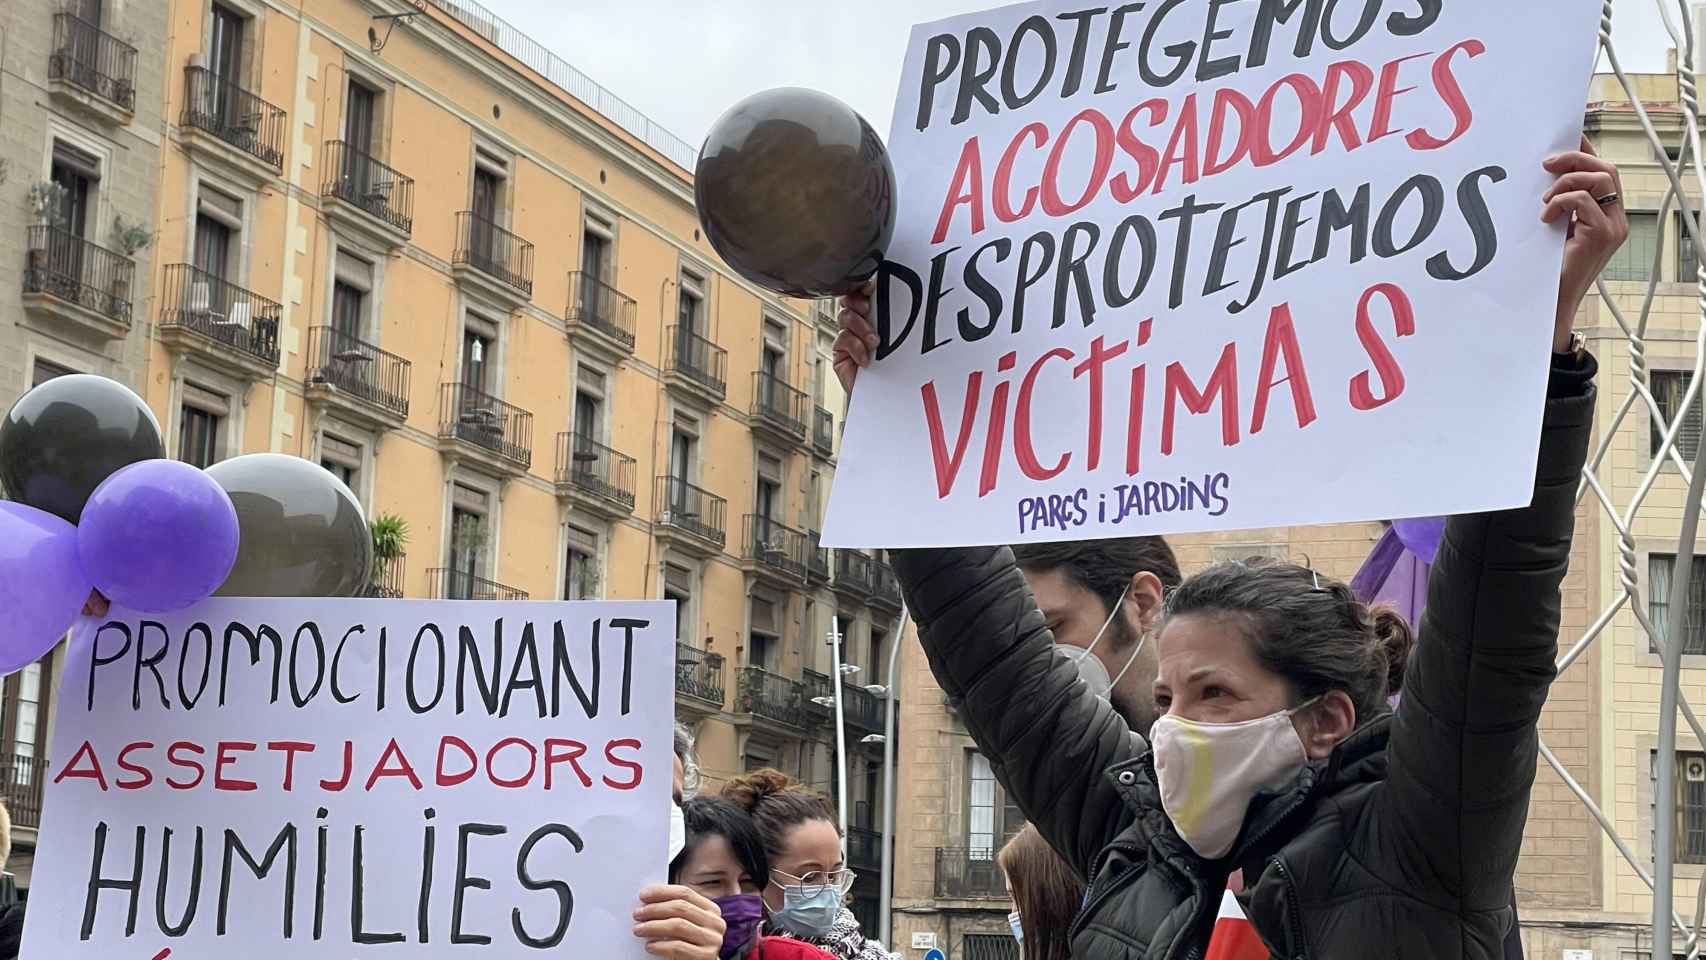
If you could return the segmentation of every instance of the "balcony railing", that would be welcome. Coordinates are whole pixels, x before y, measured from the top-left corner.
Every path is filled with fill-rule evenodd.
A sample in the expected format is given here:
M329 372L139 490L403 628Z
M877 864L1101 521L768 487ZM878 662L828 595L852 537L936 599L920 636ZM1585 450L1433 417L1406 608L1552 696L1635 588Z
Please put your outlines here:
M809 531L807 535L807 567L809 579L819 582L828 582L831 572L830 550L821 546L821 534L817 531Z
M186 68L186 99L180 118L181 125L200 130L253 157L282 173L286 116L284 111L203 67L190 66Z
M724 658L720 655L703 651L685 644L677 643L676 688L677 693L719 706L724 703L725 685L723 672Z
M806 701L805 688L801 683L756 667L745 667L740 672L738 690L739 696L738 711L793 727L804 727L806 722Z
M882 835L875 830L865 827L850 826L846 837L848 865L856 869L866 869L880 865Z
M655 510L658 524L676 528L721 546L726 542L726 501L697 486L674 477L657 477Z
M873 560L867 555L851 550L842 549L835 551L835 575L834 582L837 588L868 596L874 588Z
M44 780L49 771L37 758L8 753L0 756L0 798L4 799L14 827L40 828Z
M884 714L882 700L863 687L843 682L843 715L845 722L869 732L881 733L884 727Z
M678 325L668 327L667 336L670 347L666 363L666 373L674 373L697 383L718 396L722 396L726 391L726 352L714 343Z
M404 597L405 555L400 555L388 560L374 559L367 596L371 598L381 598L396 599Z
M161 327L190 329L235 351L275 366L279 357L278 333L282 310L281 305L189 264L180 263L166 266L162 303Z
M817 701L832 698L833 690L829 677L812 669L802 669L802 680L808 705L821 712L826 717L832 713L832 706Z
M379 407L401 418L406 418L409 411L411 364L405 359L329 326L310 327L309 348L310 363L309 382L331 385L340 391Z
M821 406L815 406L814 411L813 444L815 449L825 456L832 456L835 448L834 423L834 417L831 411Z
M890 564L878 561L871 561L872 578L872 600L897 609L902 601L902 592L897 578Z
M521 601L530 599L528 592L474 575L466 571L447 568L435 568L428 571L432 599Z
M454 252L454 263L468 265L500 281L530 298L532 294L534 249L533 245L473 211L462 211L457 214L457 229L458 245Z
M96 26L70 13L55 14L53 47L49 59L48 74L50 79L63 80L129 111L134 111L137 49L102 31Z
M29 252L23 287L24 293L46 293L119 321L130 322L132 308L131 289L134 277L134 262L61 228L45 225L28 227L27 245Z
M636 460L578 433L560 433L557 439L557 483L571 485L595 496L622 505L632 511L636 501Z
M412 221L414 181L373 157L350 146L344 141L335 140L325 143L323 197L334 197L360 209L407 235L412 232Z
M805 534L762 515L749 514L744 518L745 540L743 557L776 570L788 576L803 579L806 575L806 562L807 542Z
M803 440L807 432L807 411L810 403L807 394L789 385L779 377L762 370L753 373L753 399L750 413L755 418L768 422L794 437Z
M531 463L532 414L489 395L469 385L458 383L446 383L441 386L440 411L440 437L460 440L485 449L526 469Z
M585 270L569 273L570 299L566 320L570 325L580 324L598 331L618 342L630 351L634 348L636 336L635 301Z
M937 848L935 855L935 896L940 899L977 900L1005 900L1009 898L1005 877L995 861L995 851L946 848Z

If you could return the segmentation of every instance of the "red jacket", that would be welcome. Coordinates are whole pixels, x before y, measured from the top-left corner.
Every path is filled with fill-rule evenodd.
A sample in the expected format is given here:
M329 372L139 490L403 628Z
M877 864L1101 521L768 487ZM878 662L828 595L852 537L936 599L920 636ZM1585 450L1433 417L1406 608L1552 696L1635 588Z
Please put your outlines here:
M761 937L753 950L748 953L745 960L833 960L830 954L815 946L800 941L778 937Z

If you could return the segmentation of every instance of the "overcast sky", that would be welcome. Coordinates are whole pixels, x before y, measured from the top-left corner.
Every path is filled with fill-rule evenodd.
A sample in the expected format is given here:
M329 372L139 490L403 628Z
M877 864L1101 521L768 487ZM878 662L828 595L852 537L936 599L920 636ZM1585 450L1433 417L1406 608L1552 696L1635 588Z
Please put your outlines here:
M607 88L691 143L698 144L721 111L746 95L774 86L795 85L820 89L850 103L886 136L907 37L912 24L998 5L998 0L601 0L484 0L486 6L554 51ZM1656 11L1659 2L1675 5L1676 0L1616 0L1615 33L1626 70L1663 71L1669 38Z

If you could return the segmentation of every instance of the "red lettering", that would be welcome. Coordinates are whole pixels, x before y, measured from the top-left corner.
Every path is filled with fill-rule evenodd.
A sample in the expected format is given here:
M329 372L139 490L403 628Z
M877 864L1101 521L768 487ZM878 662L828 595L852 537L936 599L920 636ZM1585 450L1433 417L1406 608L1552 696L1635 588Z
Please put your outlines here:
M1301 74L1291 74L1281 79L1263 95L1257 107L1257 126L1261 132L1252 139L1251 150L1252 161L1255 167L1266 167L1284 160L1313 139L1321 123L1322 105L1321 91L1312 79ZM1280 89L1289 87L1299 99L1300 112L1298 129L1291 142L1282 150L1274 151L1272 144L1274 106Z
M193 759L185 759L179 755L183 753L192 753L197 756L204 755L206 751L201 745L185 741L179 741L172 744L167 751L167 761L175 766L186 768L194 771L194 779L183 783L168 777L164 781L171 789L182 790L194 789L205 779L205 768L201 763Z
M1111 165L1115 146L1115 133L1109 120L1099 111L1091 109L1082 111L1070 120L1061 131L1045 167L1042 178L1042 206L1045 213L1052 217L1067 216L1089 204L1099 192ZM1077 201L1069 204L1063 201L1059 192L1059 180L1060 166L1073 132L1081 123L1088 123L1094 132L1096 148L1086 187Z
M1159 167L1160 155L1154 148L1138 138L1132 126L1139 113L1148 112L1151 116L1150 127L1156 127L1167 120L1170 106L1164 99L1150 99L1132 109L1123 120L1116 137L1116 142L1120 149L1135 161L1137 166L1137 178L1135 183L1127 172L1122 172L1111 181L1110 190L1113 197L1122 204L1131 202L1147 190Z
M450 787L459 785L471 779L477 771L479 763L478 755L467 742L458 737L448 735L443 737L437 754L436 773L436 784L441 787ZM446 774L446 750L453 745L462 752L468 764L467 771L454 774Z
M1179 361L1167 366L1166 375L1161 450L1164 455L1172 454L1176 407L1177 401L1182 400L1190 413L1200 415L1208 412L1218 398L1221 402L1223 445L1232 446L1239 442L1239 423L1237 398L1236 343L1227 343L1205 389L1200 392Z
M985 496L995 487L998 477L1006 420L1007 400L1011 385L1010 381L1002 380L993 391L991 411L979 487L979 498ZM1016 352L1009 352L998 359L997 372L1006 372L1012 370L1016 363Z
M527 785L537 769L538 757L536 748L529 742L520 738L511 737L498 742L486 754L486 763L490 780L500 788L519 788ZM511 745L519 745L527 750L529 758L527 772L519 778L507 779L498 776L496 758L500 751Z
M1136 476L1140 470L1146 383L1146 364L1140 363L1132 369L1129 399L1126 462L1127 476ZM1149 341L1153 324L1153 317L1140 322L1135 344L1139 349Z
M955 208L962 204L970 204L972 234L980 233L984 228L981 161L978 139L974 136L965 145L939 219L932 243L942 243L950 226Z
M1405 389L1405 378L1398 362L1373 326L1369 311L1372 299L1378 294L1386 300L1392 311L1397 337L1413 336L1415 329L1413 307L1406 294L1394 284L1382 283L1369 288L1360 299L1357 310L1356 326L1358 337L1373 363L1381 381L1382 393L1378 398L1372 393L1369 372L1358 373L1350 383L1350 399L1353 407L1360 411L1372 410L1398 399Z
M1399 70L1405 62L1432 55L1425 53L1403 57L1386 64L1381 73L1368 142L1372 143L1396 132L1390 127L1395 100L1399 95L1413 91L1414 87L1397 88Z
M294 761L298 753L315 751L315 745L307 742L289 741L272 741L267 744L268 751L281 752L285 754L282 787L283 791L292 791L293 785Z
M1056 348L1046 353L1035 362L1022 380L1015 410L1014 438L1015 452L1021 471L1029 478L1035 480L1048 480L1064 471L1070 462L1070 452L1063 452L1053 468L1043 468L1037 459L1032 440L1031 402L1037 379L1046 363L1051 359L1072 360L1075 354L1064 348Z
M934 380L924 384L921 391L938 486L938 499L947 497L953 487L969 442L969 437L975 420L981 385L982 371L975 371L968 379L961 423L952 455L947 452Z
M1193 184L1200 178L1200 166L1198 152L1197 93L1191 93L1184 101L1172 136L1165 151L1165 158L1154 182L1153 192L1159 194L1165 187L1169 173L1174 166L1182 163L1184 167L1182 178L1183 184Z
M1452 70L1451 60L1458 51L1466 52L1472 59L1485 53L1485 45L1479 40L1471 39L1455 45L1440 55L1433 65L1432 78L1439 95L1451 110L1454 118L1454 127L1450 134L1443 139L1436 138L1422 129L1413 130L1406 138L1407 143L1416 150L1433 150L1442 148L1457 140L1469 130L1473 121L1473 112Z
M1357 149L1363 144L1352 112L1364 101L1374 85L1374 73L1370 67L1358 61L1342 61L1330 65L1325 78L1321 100L1323 111L1322 121L1316 130L1311 156L1323 152L1332 133L1337 130L1341 142L1347 152ZM1340 83L1349 78L1352 88L1349 98L1342 104L1338 103Z
M226 766L236 763L239 758L231 754L252 752L259 746L254 742L233 741L221 741L217 748L214 770L214 789L241 792L255 791L258 785L252 781L240 779L227 779L224 773Z
M643 770L640 764L631 760L625 760L617 756L614 751L620 746L639 751L642 745L638 739L622 739L609 742L605 749L605 758L610 764L632 771L632 779L627 781L614 781L607 775L602 777L604 783L611 788L625 791L637 788L642 782Z
M1124 354L1130 346L1129 341L1122 341L1114 349L1106 349L1104 337L1098 336L1092 342L1089 356L1073 369L1074 380L1088 375L1088 417L1086 469L1094 472L1099 465L1101 452L1103 409L1104 369L1107 362ZM1020 403L1028 419L1028 399L1022 389Z
M396 739L392 738L366 782L364 790L370 792L382 777L405 777L416 791L422 790L422 784ZM395 757L395 766L389 765Z
M115 779L114 786L123 790L133 790L145 788L153 782L154 777L151 771L144 767L131 763L128 758L133 751L153 749L155 745L150 742L133 742L122 748L117 758L117 765L124 771L139 776L136 780Z
M320 785L321 789L331 792L341 792L348 787L351 782L353 774L353 742L346 739L343 750L343 761L341 777L337 781L321 780Z
M90 741L85 740L68 763L54 779L56 785L68 778L89 779L95 781L103 792L108 791L108 784L97 756ZM88 769L76 769L76 764L86 756L89 764Z
M1213 176L1231 169L1250 155L1252 144L1257 134L1257 117L1254 105L1242 94L1230 88L1223 88L1216 93L1212 112L1210 131L1202 176ZM1223 160L1218 158L1224 142L1229 108L1238 115L1238 138L1230 155Z
M1267 330L1262 361L1254 404L1255 408L1250 432L1253 436L1263 429L1272 388L1290 381L1298 427L1306 427L1317 418L1289 304L1282 303L1272 309ZM1274 381L1275 369L1282 351L1286 369L1285 377Z
M1035 139L1035 147L1039 148L1045 144L1048 136L1048 128L1040 122L1029 124L1020 130L1004 152L998 164L991 188L991 201L996 217L1003 222L1011 223L1029 215L1037 200L1039 188L1035 185L1028 189L1018 210L1014 211L1010 205L1010 180L1018 149L1029 139Z
M568 763L584 787L591 787L593 782L591 777L582 769L578 761L587 751L587 746L583 743L571 740L555 739L546 739L545 746L544 786L547 791L552 790L554 766L560 763Z

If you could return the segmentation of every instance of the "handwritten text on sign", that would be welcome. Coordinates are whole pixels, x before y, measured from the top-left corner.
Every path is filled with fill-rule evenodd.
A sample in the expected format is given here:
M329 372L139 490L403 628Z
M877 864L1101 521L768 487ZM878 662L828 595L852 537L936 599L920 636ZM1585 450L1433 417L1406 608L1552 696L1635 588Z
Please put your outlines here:
M1577 145L1600 5L1589 0L1446 4L1441 0L1155 0L1094 8L1058 2L1023 4L921 26L913 31L890 138L903 203L888 263L877 284L878 363L859 378L825 535L834 546L893 546L1063 539L1448 513L1524 504L1530 496L1563 231L1540 224L1544 156Z
M77 958L150 957L166 947L183 957L227 956L238 945L254 960L303 956L436 956L446 945L473 948L481 958L532 957L551 949L577 956L644 957L629 919L642 885L663 880L671 761L673 615L671 603L457 603L412 601L212 600L178 616L119 612L80 627L72 642L60 696L41 843L27 921L25 955Z

